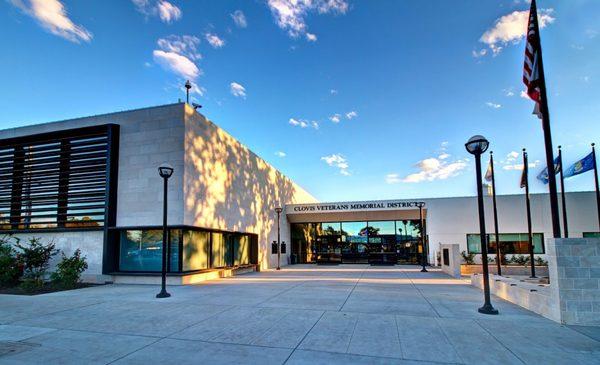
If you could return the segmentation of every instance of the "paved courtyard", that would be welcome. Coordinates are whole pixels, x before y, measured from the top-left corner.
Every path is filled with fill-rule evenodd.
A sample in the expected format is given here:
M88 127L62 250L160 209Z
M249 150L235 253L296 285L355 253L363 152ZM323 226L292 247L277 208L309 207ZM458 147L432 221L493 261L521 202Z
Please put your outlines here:
M222 363L299 364L419 364L438 363L483 364L600 364L600 328L571 328L562 326L512 304L493 297L493 303L500 312L499 316L487 316L476 313L482 302L482 293L461 280L452 279L438 271L421 274L416 266L374 267L362 265L321 266L297 265L283 270L256 273L208 282L201 285L168 288L173 296L167 299L154 299L159 287L139 285L110 285L32 297L0 295L0 364L218 364Z

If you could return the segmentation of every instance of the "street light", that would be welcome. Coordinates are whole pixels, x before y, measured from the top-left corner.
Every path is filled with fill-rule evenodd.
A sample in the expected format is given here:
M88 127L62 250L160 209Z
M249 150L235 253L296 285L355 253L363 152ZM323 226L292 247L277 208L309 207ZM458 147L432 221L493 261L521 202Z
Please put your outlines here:
M480 135L477 135L470 138L465 145L466 150L475 157L476 167L477 188L478 200L478 205L480 232L483 274L484 296L484 305L478 309L479 313L486 314L498 314L498 312L492 305L490 299L489 276L487 254L487 243L485 227L484 207L482 182L481 163L481 154L485 152L489 146L489 141L484 137Z
M158 168L159 174L163 179L164 183L163 198L163 224L162 247L162 269L161 288L161 292L156 295L156 298L164 298L172 296L166 291L166 282L167 260L167 182L173 173L174 170L172 166L166 163L162 163Z
M423 215L423 208L425 204L421 202L418 206L419 208L420 225L421 245L421 250L422 252L421 257L421 261L422 267L421 272L428 272L426 268L426 262L425 241L425 233Z
M186 89L186 103L190 104L189 103L189 93L192 86L191 82L188 79L184 85Z
M283 209L280 207L276 207L275 210L277 214L277 266L276 270L280 270L280 261L281 252L280 231L280 215Z

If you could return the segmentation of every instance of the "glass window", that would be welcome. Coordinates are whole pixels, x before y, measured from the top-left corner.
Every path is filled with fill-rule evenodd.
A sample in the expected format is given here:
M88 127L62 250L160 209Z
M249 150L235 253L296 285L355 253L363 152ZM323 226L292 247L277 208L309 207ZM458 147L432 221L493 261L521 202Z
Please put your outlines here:
M217 268L226 266L225 261L226 248L225 245L225 237L223 233L213 232L211 234L212 247L211 266L213 268Z
M302 223L300 224L291 224L291 248L293 253L297 255L297 259L299 263L305 263L313 261L314 252L313 248L315 240L316 229L316 225L311 223Z
M128 230L121 231L120 242L119 270L123 271L162 271L162 230Z
M184 234L183 241L184 241L182 257L183 261L183 271L201 270L209 268L209 245L210 233L205 231L200 231L186 230Z
M600 238L600 232L584 232L583 235L584 238Z
M369 236L369 243L391 243L395 242L395 221L381 221L379 222L369 222L367 231Z
M342 226L341 231L343 238L345 238L345 242L352 243L367 243L367 228L368 226L366 222L342 222Z
M245 265L249 264L250 250L250 237L246 235L242 235L236 234L233 238L234 265L238 266L241 265Z
M322 223L322 235L339 235L341 234L340 229L340 225L339 221L334 223Z
M179 261L179 250L181 239L182 230L179 229L169 230L170 239L169 246L169 272L180 272ZM161 238L162 240L162 233Z
M501 249L504 254L528 254L528 233L511 233L509 234L499 234L500 239ZM479 234L467 234L467 246L469 252L478 254L481 253L481 243ZM534 249L534 254L544 254L543 233L533 233L532 238ZM495 253L496 249L496 244L495 235L488 235L488 253Z
M399 241L412 241L416 240L420 237L419 228L419 220L402 220L400 221L396 221L396 232L398 236Z

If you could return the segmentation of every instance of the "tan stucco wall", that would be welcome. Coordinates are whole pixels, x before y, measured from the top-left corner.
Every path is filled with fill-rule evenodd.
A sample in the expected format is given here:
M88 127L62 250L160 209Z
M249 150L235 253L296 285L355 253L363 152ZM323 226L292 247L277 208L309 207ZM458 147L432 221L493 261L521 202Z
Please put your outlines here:
M258 235L259 249L259 259L262 268L276 266L276 255L270 255L269 243L277 238L276 206L283 207L287 204L316 202L315 198L235 139L227 133L188 106L185 108L185 144L183 185L184 203L184 224L233 231L254 233ZM281 214L281 236L283 241L289 236L288 227L285 215ZM287 255L282 256L282 265L286 265L290 251L288 242Z

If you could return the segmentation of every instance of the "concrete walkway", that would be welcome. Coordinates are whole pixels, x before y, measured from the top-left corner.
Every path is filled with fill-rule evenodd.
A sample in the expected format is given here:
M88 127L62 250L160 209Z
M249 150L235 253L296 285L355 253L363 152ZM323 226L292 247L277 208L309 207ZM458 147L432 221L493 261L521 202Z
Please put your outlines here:
M422 273L415 267L372 267L363 265L320 266L298 265L281 270L249 274L233 278L212 281L201 285L169 288L172 298L158 300L153 297L159 291L157 286L112 285L31 297L0 295L0 364L246 364L416 364L439 363L496 364L600 364L600 328L570 328L557 324L512 304L493 297L493 305L501 311L499 316L487 316L476 313L482 302L482 292L468 285L466 281L453 279L437 271Z

